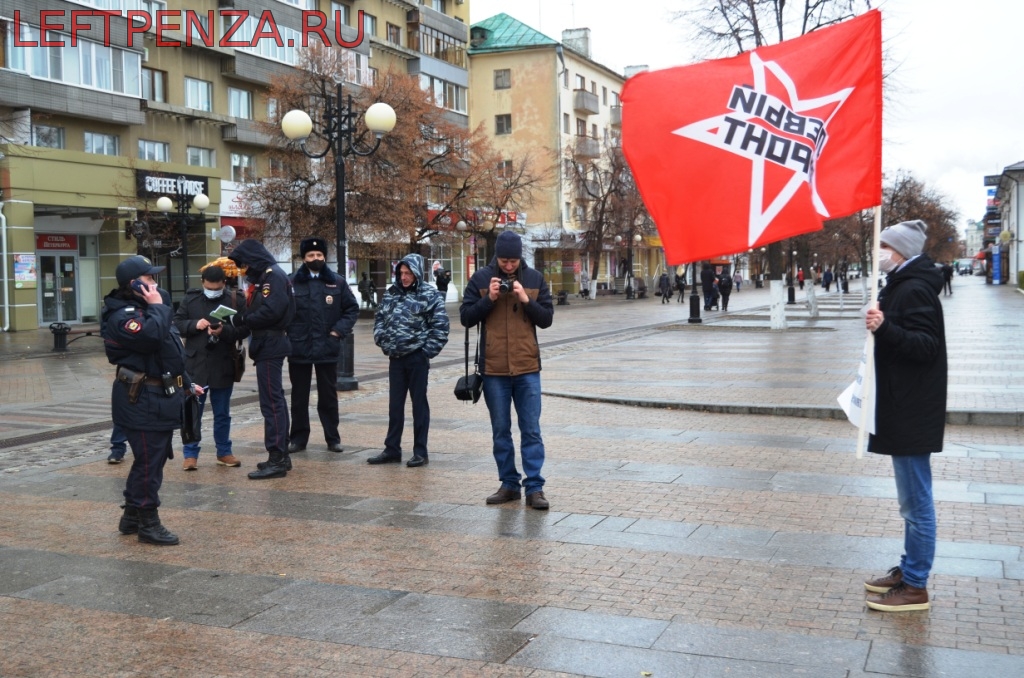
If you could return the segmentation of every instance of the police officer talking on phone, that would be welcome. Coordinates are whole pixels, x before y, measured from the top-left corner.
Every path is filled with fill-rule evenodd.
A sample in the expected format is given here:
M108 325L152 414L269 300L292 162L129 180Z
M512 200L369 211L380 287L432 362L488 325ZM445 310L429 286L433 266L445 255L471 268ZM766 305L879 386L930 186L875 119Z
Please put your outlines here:
M102 333L107 358L116 368L111 400L113 421L125 434L134 458L126 483L124 511L117 529L123 534L137 534L140 542L158 545L177 545L180 539L162 525L158 513L160 488L165 464L172 455L172 433L181 426L183 401L186 387L202 394L202 387L192 384L185 372L185 359L181 338L172 323L172 309L165 302L153 276L164 270L142 256L131 256L116 267L117 288L105 297L102 315Z

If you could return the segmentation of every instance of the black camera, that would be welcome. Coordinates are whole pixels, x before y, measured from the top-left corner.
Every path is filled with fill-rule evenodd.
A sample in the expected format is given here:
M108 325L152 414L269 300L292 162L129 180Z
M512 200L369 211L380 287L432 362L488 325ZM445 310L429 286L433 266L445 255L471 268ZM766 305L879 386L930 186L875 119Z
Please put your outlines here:
M502 294L507 294L512 290L513 286L514 278L508 277L502 277L499 282L499 292Z

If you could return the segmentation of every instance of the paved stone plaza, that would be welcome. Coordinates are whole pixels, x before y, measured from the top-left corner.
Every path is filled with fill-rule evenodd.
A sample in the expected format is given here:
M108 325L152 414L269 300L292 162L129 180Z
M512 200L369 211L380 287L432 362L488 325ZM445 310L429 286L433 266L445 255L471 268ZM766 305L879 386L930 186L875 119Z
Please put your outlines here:
M110 372L96 338L80 339L62 356L52 353L48 332L0 336L0 676L523 676L696 677L739 676L906 677L1024 676L1024 294L959 277L944 301L950 357L949 421L944 454L933 457L939 532L930 611L890 614L867 610L862 582L898 562L902 530L888 458L855 455L856 429L839 416L835 397L852 380L864 338L861 294L820 296L821 317L810 319L803 304L791 307L789 331L768 331L767 290L744 290L732 298L729 314L710 312L700 326L687 324L688 304L610 298L557 307L554 327L542 332L547 513L514 504L484 506L484 498L498 487L485 406L459 403L450 392L462 369L463 331L457 324L432 373L431 464L419 469L365 464L382 446L387 419L386 359L372 345L369 320L357 324L356 367L360 390L342 394L342 455L327 452L315 423L309 451L294 456L295 469L284 479L250 481L244 475L265 457L251 371L235 391L233 438L242 469L215 466L212 445L202 451L196 472L181 471L180 445L165 471L161 517L183 543L165 548L143 545L115 530L127 465L107 465Z

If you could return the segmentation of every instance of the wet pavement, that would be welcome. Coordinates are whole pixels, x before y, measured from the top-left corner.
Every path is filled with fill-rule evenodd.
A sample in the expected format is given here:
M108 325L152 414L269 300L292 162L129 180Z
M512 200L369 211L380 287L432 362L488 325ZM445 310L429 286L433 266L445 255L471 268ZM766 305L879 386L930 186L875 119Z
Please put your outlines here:
M860 295L819 297L821 316L811 319L802 303L789 309L790 330L768 331L767 291L746 289L733 296L729 313L704 313L706 323L690 325L687 304L605 298L557 307L554 327L542 332L547 512L483 501L498 485L485 406L459 403L450 392L462 368L464 332L457 326L431 374L430 465L371 467L364 459L380 451L387 421L386 361L372 345L369 320L357 324L356 367L360 390L341 394L343 455L327 452L315 422L309 450L295 455L287 478L252 482L244 476L262 458L262 425L249 373L235 391L232 435L243 468L218 467L207 448L193 473L181 470L180 445L165 471L161 518L183 541L177 547L149 547L115 530L127 466L105 463L110 369L95 338L82 338L63 356L51 353L48 332L0 336L0 676L34 675L685 676L1024 676L1024 356L1024 294L958 277L953 297L944 298L950 358L950 417L944 453L933 458L939 532L930 611L886 615L866 609L862 582L898 562L902 531L888 459L854 456L856 429L837 415L835 397L852 380L864 338Z

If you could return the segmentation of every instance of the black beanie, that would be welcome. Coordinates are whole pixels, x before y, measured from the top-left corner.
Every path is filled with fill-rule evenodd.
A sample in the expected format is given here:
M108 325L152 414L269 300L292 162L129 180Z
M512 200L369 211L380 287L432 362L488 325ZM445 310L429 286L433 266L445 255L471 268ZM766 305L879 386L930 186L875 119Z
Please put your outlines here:
M503 231L497 236L495 247L495 253L498 258L511 259L522 259L522 241L519 235L511 231Z

